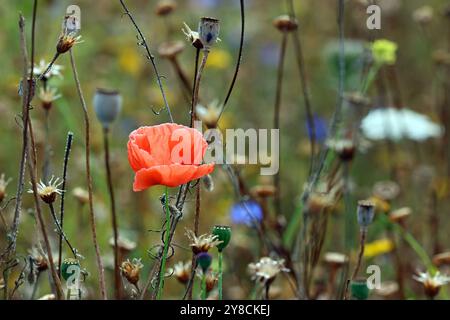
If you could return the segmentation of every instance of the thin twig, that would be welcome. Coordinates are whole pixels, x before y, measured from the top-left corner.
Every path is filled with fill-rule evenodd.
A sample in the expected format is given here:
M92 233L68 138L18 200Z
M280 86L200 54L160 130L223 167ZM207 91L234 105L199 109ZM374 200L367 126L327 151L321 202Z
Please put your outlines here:
M243 49L244 45L245 31L245 13L244 0L240 0L240 7L241 23L241 27L240 42L238 54L235 71L232 80L231 84L228 91L225 99L220 113L217 121L220 121L219 120L226 108L229 98L230 98L234 88L240 68L242 60Z
M119 260L118 236L118 227L116 209L114 193L110 163L109 145L108 136L109 130L105 127L103 130L104 152L106 172L107 174L107 180L108 188L110 199L112 222L114 245L114 269L115 291L115 296L117 300L121 299L122 294L121 293L122 290L121 283Z
M276 89L276 94L274 110L274 129L280 130L280 114L281 104L282 90L284 74L284 66L287 44L287 32L283 32L282 37L279 60L277 80ZM275 189L276 189L274 199L274 206L276 215L281 214L281 194L280 190L281 186L280 179L280 170L278 170L276 174L273 176Z
M151 63L157 79L157 83L161 92L165 107L168 114L171 122L174 122L171 112L162 83L160 75L156 65L155 58L152 54L150 50L146 40L142 32L137 24L134 19L131 13L128 9L123 0L119 0L122 6L125 11L125 13L129 18L138 33L139 37L139 45L144 47L146 51L147 55L147 59L149 59Z
M101 257L100 250L97 238L96 224L96 220L93 205L93 193L91 172L90 163L90 124L89 117L85 100L83 94L76 67L74 55L72 49L69 49L70 55L71 65L77 90L81 104L82 109L84 117L85 127L85 152L86 172L86 176L88 188L89 200L89 208L91 224L91 229L97 264L99 272L99 278L100 292L102 299L107 299L106 292L105 282L104 269Z
M60 203L60 225L62 230L64 230L64 203L66 190L67 170L68 162L71 150L73 139L73 132L68 132L65 150L63 164L63 168L62 181L61 190L62 188ZM58 271L60 275L61 270L62 256L63 238L63 234L60 234L59 240L58 261Z

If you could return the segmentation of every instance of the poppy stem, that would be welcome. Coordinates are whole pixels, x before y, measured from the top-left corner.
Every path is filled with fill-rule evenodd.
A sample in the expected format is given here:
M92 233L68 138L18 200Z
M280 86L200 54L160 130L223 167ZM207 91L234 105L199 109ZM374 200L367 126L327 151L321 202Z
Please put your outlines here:
M219 300L223 300L223 253L224 252L220 251L218 253L218 273L219 271L218 280L218 290Z
M169 196L168 187L165 187L165 199L164 208L166 215L166 220L165 225L166 225L164 245L163 253L161 263L161 269L159 275L159 285L158 289L157 298L159 300L161 299L164 285L165 274L165 270L169 246L170 226L170 212L168 204L169 198Z
M206 300L207 296L206 279L206 274L205 271L202 275L201 290L201 296L202 300Z
M96 220L93 205L93 192L90 162L90 122L86 104L77 72L73 50L69 50L72 70L83 113L85 125L85 153L86 173L86 177L88 188L91 229L95 251L97 265L99 273L99 280L100 292L102 299L106 300L107 298L103 263L101 258L100 249L97 238Z
M119 255L118 240L119 236L115 201L113 184L112 179L110 162L109 141L108 137L109 131L108 127L104 127L103 132L104 151L105 163L107 178L108 189L110 198L111 211L114 245L113 252L114 250L114 274L115 296L117 300L121 300L121 281L119 265Z

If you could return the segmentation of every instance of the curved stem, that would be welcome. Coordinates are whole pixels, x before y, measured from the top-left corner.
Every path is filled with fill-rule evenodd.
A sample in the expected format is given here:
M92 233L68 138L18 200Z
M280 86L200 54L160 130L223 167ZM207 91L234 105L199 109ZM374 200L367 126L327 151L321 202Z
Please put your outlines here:
M125 13L129 18L138 33L140 42L139 45L144 47L146 51L148 60L150 61L154 70L159 88L164 102L165 108L167 111L171 122L174 122L171 112L161 80L161 77L157 68L154 56L151 53L146 40L142 32L137 24L134 19L131 13L126 6L123 0L119 0L122 6L125 11Z
M168 187L166 187L165 190L165 201L164 208L166 215L166 219L165 226L166 224L165 237L163 253L161 261L161 269L159 275L159 285L158 289L157 298L159 300L161 299L164 286L165 272L166 263L169 246L170 224L170 211L168 206L169 198Z
M76 85L77 92L79 96L84 117L85 127L85 152L86 172L86 176L88 188L89 200L89 207L92 237L93 237L93 243L95 250L96 260L99 272L99 280L100 292L102 299L106 300L107 299L105 282L104 269L100 253L100 250L97 238L96 224L96 220L93 205L93 193L91 172L90 163L90 122L86 103L83 94L76 67L74 55L72 49L69 50L70 54L71 65Z
M225 110L226 107L229 99L230 98L235 85L240 68L242 59L243 48L244 44L245 26L245 13L244 0L240 0L240 7L241 23L241 27L240 42L237 61L235 70L231 84L228 91L225 99L220 113L217 122L220 118Z
M111 210L112 224L114 244L114 276L115 292L115 296L117 300L121 299L121 281L119 263L118 232L118 227L116 209L113 185L111 171L110 163L109 142L108 136L109 130L105 127L103 130L103 135L105 164L107 176L107 181L110 200Z
M75 259L77 259L77 254L76 249L74 249L64 232L56 215L54 207L52 203L49 203L49 206L52 217L57 228L57 230L60 236L64 239L66 243L69 247ZM59 269L59 273L61 272Z
M201 285L202 283L201 290L201 296L202 300L206 300L207 296L206 279L206 275L205 271L202 275L202 280Z

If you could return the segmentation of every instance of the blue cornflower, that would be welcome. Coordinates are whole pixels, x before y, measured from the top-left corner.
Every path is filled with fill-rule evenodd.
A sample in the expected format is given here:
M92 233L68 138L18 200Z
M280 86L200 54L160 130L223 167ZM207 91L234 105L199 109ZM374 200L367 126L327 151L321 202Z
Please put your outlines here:
M253 225L253 224L261 221L263 217L262 207L254 200L246 200L237 203L232 206L230 214L232 222L236 224L245 224L249 226Z

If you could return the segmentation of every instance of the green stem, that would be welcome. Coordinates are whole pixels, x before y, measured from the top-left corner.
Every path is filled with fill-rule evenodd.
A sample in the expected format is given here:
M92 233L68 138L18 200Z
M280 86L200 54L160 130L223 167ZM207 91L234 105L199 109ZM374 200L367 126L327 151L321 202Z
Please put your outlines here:
M160 300L161 298L164 285L165 274L165 270L167 257L169 245L170 225L170 213L168 205L169 197L168 191L168 187L166 187L165 190L165 201L166 223L166 231L165 237L163 254L162 258L160 274L159 286L158 290L157 299Z
M204 272L202 276L202 280L201 295L202 300L206 300L207 295L206 282L206 273Z
M377 74L381 67L381 65L377 64L373 65L372 65L369 70L362 87L361 92L364 96L366 94L375 78Z
M221 251L219 251L218 256L218 265L219 273L218 286L219 300L223 300L223 252Z

